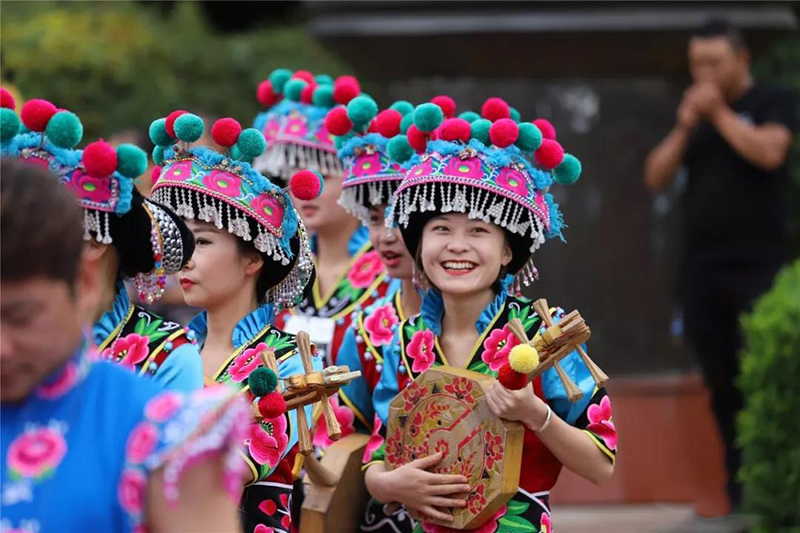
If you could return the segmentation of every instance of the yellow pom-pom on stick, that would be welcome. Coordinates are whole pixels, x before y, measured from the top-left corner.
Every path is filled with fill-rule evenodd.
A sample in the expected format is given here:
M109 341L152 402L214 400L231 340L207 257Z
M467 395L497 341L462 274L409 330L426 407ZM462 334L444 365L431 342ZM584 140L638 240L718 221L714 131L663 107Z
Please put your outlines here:
M509 355L509 362L512 368L517 372L523 374L529 374L535 370L539 363L539 355L537 349L528 344L520 344L512 348Z

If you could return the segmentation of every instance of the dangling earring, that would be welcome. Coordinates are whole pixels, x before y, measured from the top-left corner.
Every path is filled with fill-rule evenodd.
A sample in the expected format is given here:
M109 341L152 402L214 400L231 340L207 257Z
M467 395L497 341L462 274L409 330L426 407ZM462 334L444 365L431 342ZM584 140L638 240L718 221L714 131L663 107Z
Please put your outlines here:
M419 273L417 269L416 264L412 264L412 282L416 291L420 293L426 292L428 289L428 285L427 280L424 275L424 273Z

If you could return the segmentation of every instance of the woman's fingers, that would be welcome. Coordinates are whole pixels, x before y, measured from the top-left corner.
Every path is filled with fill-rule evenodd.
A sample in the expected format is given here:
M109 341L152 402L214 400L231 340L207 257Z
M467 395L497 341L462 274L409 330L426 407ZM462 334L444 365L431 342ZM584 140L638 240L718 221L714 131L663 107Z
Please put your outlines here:
M454 483L456 484L451 484L433 485L429 487L429 494L434 495L440 496L440 495L463 494L469 492L471 486L465 483Z
M428 503L436 507L444 508L455 507L460 508L466 506L466 502L464 499L454 498L447 498L438 496L434 496L426 499Z
M424 478L427 485L441 485L462 484L466 484L468 481L466 477L462 475L450 474L442 474L426 472Z
M436 519L441 521L445 521L449 522L453 520L452 515L442 512L438 510L431 506L423 506L419 511L427 518Z
M407 464L410 467L424 470L433 466L434 466L442 460L442 453L440 452L435 453L435 454L425 457L417 459Z

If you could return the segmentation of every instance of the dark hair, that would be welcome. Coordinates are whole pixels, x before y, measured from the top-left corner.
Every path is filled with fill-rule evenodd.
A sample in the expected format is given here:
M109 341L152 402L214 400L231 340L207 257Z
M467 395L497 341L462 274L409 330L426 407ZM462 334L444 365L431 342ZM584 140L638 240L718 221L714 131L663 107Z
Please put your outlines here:
M706 22L693 32L692 37L701 39L716 38L726 38L729 42L731 46L736 52L746 48L746 43L740 30L728 20L724 18L709 18Z
M76 279L83 246L83 217L74 197L49 171L19 160L3 158L0 164L0 241L0 279L7 281L17 281L40 276L66 282L73 288Z

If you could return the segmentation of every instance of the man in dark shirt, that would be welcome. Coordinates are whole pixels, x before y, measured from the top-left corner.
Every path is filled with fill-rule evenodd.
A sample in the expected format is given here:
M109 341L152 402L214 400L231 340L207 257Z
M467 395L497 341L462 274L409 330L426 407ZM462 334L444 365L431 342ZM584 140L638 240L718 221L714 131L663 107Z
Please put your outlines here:
M729 476L728 495L734 508L740 503L741 491L735 478L741 460L735 445L735 416L742 406L742 400L734 382L739 370L738 353L742 343L737 317L750 308L754 300L771 286L773 278L786 256L785 189L788 183L787 156L798 125L793 96L788 91L754 82L749 70L750 58L739 32L724 21L711 21L690 39L688 53L693 85L686 90L677 111L677 124L646 159L645 184L653 190L669 185L682 165L687 170L688 179L683 199L685 233L682 278L686 335L696 352L712 398L712 405L726 449L726 464Z

